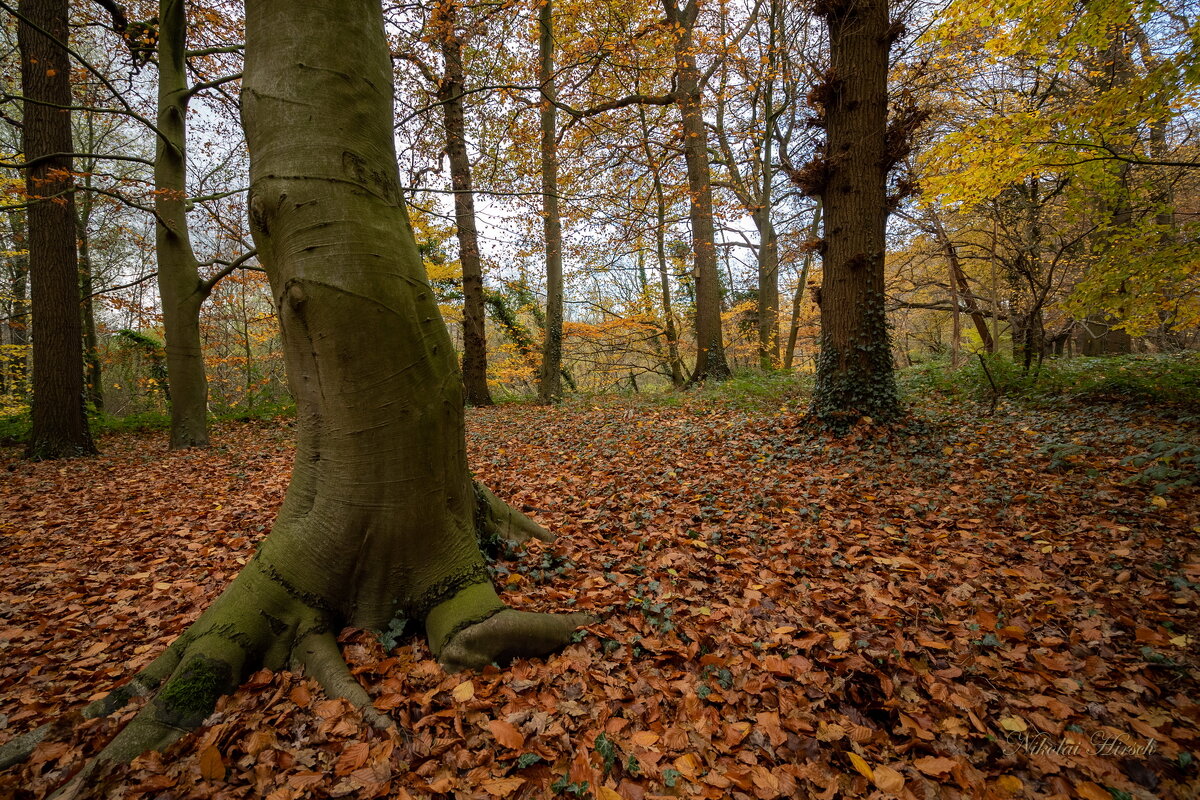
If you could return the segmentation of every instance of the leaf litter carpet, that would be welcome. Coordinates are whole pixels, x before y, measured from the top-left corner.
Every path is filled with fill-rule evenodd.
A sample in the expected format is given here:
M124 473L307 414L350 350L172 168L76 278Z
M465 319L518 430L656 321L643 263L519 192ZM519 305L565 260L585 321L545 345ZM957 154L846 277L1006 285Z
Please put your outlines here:
M560 536L492 565L507 603L528 610L588 609L604 617L559 654L475 673L445 675L413 631L387 637L347 629L340 638L353 671L399 728L381 734L302 675L260 672L220 705L204 727L170 749L111 770L99 792L118 798L626 798L935 798L1080 797L1088 800L1197 797L1200 749L1198 492L1170 461L1136 457L1197 439L1194 424L1100 408L1066 413L1003 408L996 416L926 405L906 429L888 432L867 426L840 440L808 432L795 408L730 408L686 400L681 408L616 400L554 408L511 406L469 413L469 449L477 477ZM214 450L167 453L162 431L107 437L100 457L30 465L6 451L0 508L0 743L105 694L155 657L251 557L283 497L292 455L289 421L219 425ZM132 709L112 719L76 724L39 746L28 763L0 773L0 797L44 798L129 719ZM1181 485L1148 482L1147 463Z

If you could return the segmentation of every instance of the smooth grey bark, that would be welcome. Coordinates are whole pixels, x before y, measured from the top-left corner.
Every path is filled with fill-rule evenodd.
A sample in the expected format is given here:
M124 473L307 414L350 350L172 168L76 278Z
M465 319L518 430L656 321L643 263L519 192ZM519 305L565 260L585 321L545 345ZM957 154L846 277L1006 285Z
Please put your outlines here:
M32 430L25 455L35 459L52 459L95 453L85 412L82 335L76 237L73 164L69 153L74 152L69 107L72 103L69 59L63 46L68 36L68 3L64 0L21 0L17 25L23 94L30 99L23 103L23 149L28 166L25 172L27 195L32 202L27 212L33 355Z
M207 416L208 390L199 324L201 307L213 287L202 280L192 246L186 216L186 187L187 109L190 96L185 59L186 21L184 0L160 0L159 13L158 66L159 71L157 127L159 131L154 170L155 188L157 281L162 304L171 412L170 449L201 447L208 445Z
M553 0L544 0L539 13L539 80L542 96L540 115L541 133L541 165L547 293L545 333L538 389L539 400L544 403L557 402L562 396L561 366L562 358L563 291L562 233L558 194L557 109L557 99L554 64Z
M450 167L460 261L463 273L463 345L462 370L466 403L472 406L489 406L493 403L487 381L487 356L483 275L478 239L471 168L466 146L465 119L463 104L464 86L463 41L457 29L459 0L439 0L433 24L443 58L443 75L438 87L437 96L442 106L446 138L446 152Z
M450 337L438 310L403 204L392 134L392 66L378 0L249 0L243 114L251 162L251 229L269 277L282 329L289 383L297 403L298 438L293 476L274 527L249 564L191 627L127 687L101 702L105 714L143 688L155 696L66 789L86 784L99 764L162 748L202 723L216 701L257 668L302 664L331 695L347 698L378 726L391 724L347 670L334 637L345 624L381 630L402 619L422 623L434 654L448 670L479 667L515 656L543 654L563 645L587 616L536 614L508 609L495 594L476 541L476 526L507 538L550 535L472 481L467 468L461 381Z

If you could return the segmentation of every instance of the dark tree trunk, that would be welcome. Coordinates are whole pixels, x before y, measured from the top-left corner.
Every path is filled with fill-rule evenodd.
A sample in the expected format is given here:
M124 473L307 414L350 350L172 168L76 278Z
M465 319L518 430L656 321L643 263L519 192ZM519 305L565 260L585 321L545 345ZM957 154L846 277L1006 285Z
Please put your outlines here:
M827 426L843 428L864 417L886 422L901 415L894 379L884 296L885 228L887 215L886 176L891 164L885 143L887 127L887 84L889 57L888 0L843 0L823 4L830 38L831 67L825 78L823 94L827 138L821 194L825 216L825 253L820 300L822 335L812 413Z
M489 406L493 403L487 383L487 366L484 292L482 266L477 232L470 162L466 146L464 112L462 99L464 88L463 42L456 29L458 0L444 0L439 6L441 27L438 35L444 62L444 75L437 94L443 108L446 139L446 151L450 166L460 258L464 296L462 373L466 404L473 406Z
M562 235L558 196L558 158L556 136L556 91L554 69L553 0L545 0L539 13L539 81L543 95L541 107L541 161L547 292L545 337L539 378L538 395L542 403L556 402L562 395L561 365L562 357L563 303Z
M29 199L54 198L31 204L28 214L28 238L32 312L33 372L32 429L26 455L39 460L95 453L85 413L82 335L72 169L72 158L61 155L73 152L70 112L63 109L71 105L70 66L64 47L68 34L68 3L64 0L22 0L19 6L23 19L18 21L22 90L29 99L23 108L23 150L30 167L25 171Z
M676 27L674 47L676 86L676 102L680 110L689 195L689 217L691 226L696 288L696 316L697 360L689 382L698 383L708 379L723 380L731 376L723 345L721 325L721 288L716 255L707 128L703 117L701 77L695 58L696 48L693 33L698 7L695 2L689 2L685 9L676 8L675 0L663 0L667 21Z

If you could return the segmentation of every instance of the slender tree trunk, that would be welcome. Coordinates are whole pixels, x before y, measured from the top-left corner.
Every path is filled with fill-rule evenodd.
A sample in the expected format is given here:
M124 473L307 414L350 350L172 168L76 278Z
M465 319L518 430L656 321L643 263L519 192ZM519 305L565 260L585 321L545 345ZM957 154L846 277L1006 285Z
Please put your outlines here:
M767 74L764 91L764 139L762 149L760 207L754 216L760 243L758 258L758 337L760 367L765 370L773 370L779 366L779 323L778 244L772 218L773 202L773 177L774 77L776 57L776 34L780 0L770 0L768 20L768 33Z
M668 22L676 26L674 49L677 104L680 110L689 195L689 217L691 225L696 289L696 315L697 361L689 382L694 384L708 379L723 380L731 376L722 340L721 321L721 286L716 255L707 128L703 119L701 76L695 60L696 48L693 35L697 6L692 2L681 12L675 5L675 0L663 0Z
M822 196L826 216L824 266L820 300L822 335L812 413L825 424L840 430L864 416L886 422L901 415L895 386L884 295L885 230L887 214L886 179L889 163L886 148L889 7L887 0L857 0L830 4L825 18L829 30L831 59L825 115L827 141L824 154L827 174Z
M460 258L463 274L463 347L462 370L466 403L473 406L490 406L493 402L488 388L483 274L477 233L470 160L466 149L465 124L462 98L464 89L463 43L456 29L458 0L443 0L439 6L442 26L439 37L444 63L444 75L437 94L443 108L446 137L446 151L450 166Z
M26 456L39 460L95 453L85 413L82 340L72 158L61 155L73 152L70 112L64 109L71 105L70 64L63 46L68 36L68 3L64 0L22 0L19 5L18 37L21 60L22 91L30 100L23 103L23 151L31 165L25 172L29 199L54 198L31 204L28 214L29 267L31 280L33 364L32 430Z
M168 376L171 389L170 449L208 446L207 413L208 393L199 322L201 307L209 292L199 276L199 269L191 244L185 209L186 195L186 120L189 92L185 60L186 24L184 0L161 0L159 7L158 67L159 73L157 125L162 134L158 139L155 163L155 207L159 218L156 227L157 280L162 304Z
M784 369L792 369L800 324L800 316L802 308L802 300L813 258L813 250L808 250L805 254L801 271L792 301L792 313L788 341L784 356ZM813 219L810 225L809 236L809 241L817 239L821 229L822 221L822 206L819 200L813 211Z
M28 355L25 349L29 342L29 308L27 295L29 266L28 261L26 215L21 210L8 214L11 222L14 250L19 253L10 257L11 277L10 319L7 324L9 335L9 343L21 348L12 354L6 369L10 382L10 392L22 394L26 393L27 361Z
M539 80L543 97L541 105L541 162L547 291L546 324L538 391L539 400L544 403L557 402L562 396L561 370L563 311L562 236L558 197L558 167L556 109L554 102L557 98L554 67L553 0L544 0L539 13Z
M949 263L953 284L952 295L960 298L966 307L978 334L987 352L995 352L995 343L988 327L987 320L980 308L976 297L971 289L965 272L962 268L957 248L951 240L938 214L934 211L932 218L935 235Z
M83 332L83 349L86 368L86 393L89 401L98 412L104 409L103 387L93 300L91 296L93 291L92 271L89 242L86 224L81 218L79 229L79 276L82 301L81 306L81 321ZM87 218L89 212L85 211L83 217Z
M677 329L674 318L665 244L666 220L666 204L660 171L662 166L652 152L649 139L650 133L644 106L638 105L638 112L641 125L643 151L651 172L656 207L655 228L655 247L664 322L664 333L672 385L677 389L682 388L686 382L679 350Z
M334 636L345 625L385 630L408 619L422 624L436 656L447 669L479 668L508 658L548 652L565 643L585 615L556 616L513 611L497 599L476 541L476 529L512 536L549 535L471 480L466 461L462 385L452 347L404 211L392 134L392 68L378 0L249 0L246 15L246 66L242 109L251 163L250 222L281 321L289 381L297 404L298 443L292 481L272 531L248 565L192 626L130 684L84 709L84 717L105 715L140 693L156 695L67 788L86 785L97 765L160 749L202 723L218 699L254 670L298 663L331 694L353 702L377 725L389 725L344 664Z

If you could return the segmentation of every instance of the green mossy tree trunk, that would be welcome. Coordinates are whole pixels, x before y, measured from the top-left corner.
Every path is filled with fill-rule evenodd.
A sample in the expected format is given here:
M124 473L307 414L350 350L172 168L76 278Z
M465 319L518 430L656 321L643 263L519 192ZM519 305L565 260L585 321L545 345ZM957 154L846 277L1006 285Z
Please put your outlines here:
M95 453L85 412L82 331L77 253L72 152L70 65L64 46L68 36L68 3L64 0L21 0L18 27L22 91L27 98L23 110L23 148L28 167L25 175L28 198L33 202L28 209L28 238L33 354L32 430L27 449L28 457L38 459L61 458Z
M127 687L85 709L84 716L107 713L135 694L156 694L76 781L87 781L93 765L161 748L203 722L219 696L230 691L251 671L299 662L333 695L346 697L377 724L388 724L347 670L334 638L344 624L382 630L401 619L423 622L433 653L447 669L476 668L514 656L544 654L566 643L584 615L555 616L510 610L497 598L477 543L477 529L509 539L550 536L470 478L466 458L462 385L451 341L412 234L401 195L392 132L392 73L379 0L252 0L247 3L243 114L251 162L250 225L270 282L281 324L290 386L297 403L298 441L292 481L274 527L252 561L189 629Z
M901 415L895 384L884 298L885 230L887 216L886 177L891 165L885 144L888 112L889 0L831 0L820 5L829 31L831 63L821 95L827 136L820 192L825 216L825 245L821 295L821 342L812 412L825 425L840 430L866 416L883 423Z

